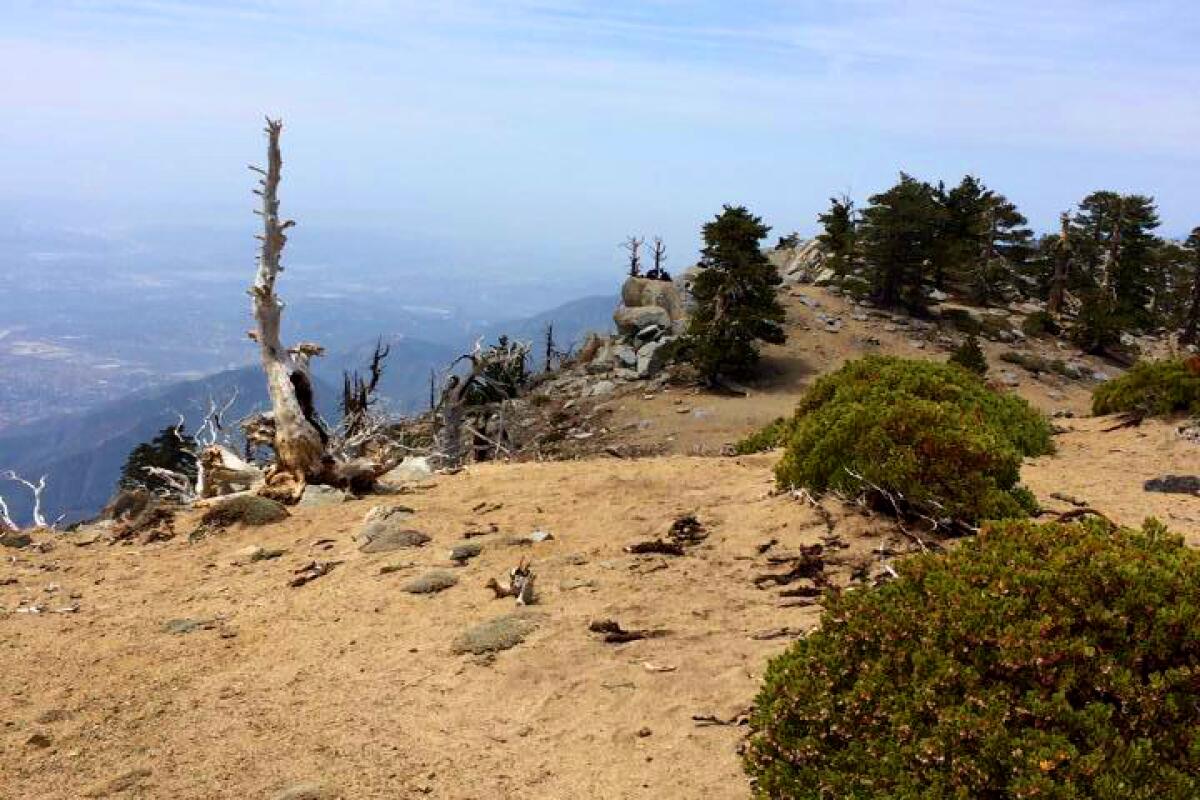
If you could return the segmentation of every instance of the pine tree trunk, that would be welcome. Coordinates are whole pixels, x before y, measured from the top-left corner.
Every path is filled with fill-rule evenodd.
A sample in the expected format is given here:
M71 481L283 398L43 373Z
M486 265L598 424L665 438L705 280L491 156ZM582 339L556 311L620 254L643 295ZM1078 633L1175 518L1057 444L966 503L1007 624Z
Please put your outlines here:
M1069 269L1070 260L1069 217L1064 212L1061 216L1061 231L1059 245L1055 255L1054 272L1052 277L1047 306L1048 312L1056 317L1061 313L1064 300Z

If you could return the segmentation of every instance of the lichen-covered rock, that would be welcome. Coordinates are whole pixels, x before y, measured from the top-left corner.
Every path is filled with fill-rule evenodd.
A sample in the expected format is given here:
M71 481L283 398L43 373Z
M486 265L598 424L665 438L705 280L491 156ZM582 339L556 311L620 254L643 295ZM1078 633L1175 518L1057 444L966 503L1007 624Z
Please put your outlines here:
M464 631L452 645L453 652L460 653L485 654L509 649L521 643L536 627L536 622L530 615L520 614L512 614L503 616L478 624Z
M478 542L468 541L464 541L453 546L448 557L453 561L463 563L468 560L477 556L482 552L482 545Z
M403 591L414 594L433 594L452 587L458 582L457 577L449 572L440 570L429 572L410 581L402 587Z
M285 520L289 515L287 509L281 504L273 500L249 493L228 496L220 499L205 511L201 519L201 526L208 528L222 528L238 523L250 526L264 525Z
M430 541L430 536L420 531L403 527L403 518L394 518L366 523L356 537L361 552L368 553L388 552L400 549L419 547Z

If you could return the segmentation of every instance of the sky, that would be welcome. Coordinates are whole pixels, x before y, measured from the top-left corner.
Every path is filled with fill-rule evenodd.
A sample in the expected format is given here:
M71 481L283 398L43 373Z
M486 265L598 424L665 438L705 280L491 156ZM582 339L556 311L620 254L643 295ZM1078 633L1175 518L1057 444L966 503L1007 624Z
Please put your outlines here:
M930 180L954 181L970 171L1017 203L1040 231L1091 190L1107 188L1155 195L1168 236L1200 226L1200 4L1192 0L1007 0L770 0L527 1L244 0L0 0L0 223L114 232L148 226L252 227L249 164L262 160L262 115L285 119L283 210L314 229L368 230L410 240L456 242L483 268L603 270L621 259L617 245L626 234L662 235L676 264L694 260L700 226L726 203L747 205L779 233L816 231L815 216L834 194L848 193L861 202L906 171Z

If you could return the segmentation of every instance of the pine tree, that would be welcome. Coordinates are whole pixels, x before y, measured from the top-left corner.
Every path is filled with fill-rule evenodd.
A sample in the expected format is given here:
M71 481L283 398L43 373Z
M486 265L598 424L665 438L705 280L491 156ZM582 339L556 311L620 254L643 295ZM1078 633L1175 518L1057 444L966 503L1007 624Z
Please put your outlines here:
M948 191L939 185L937 195L944 209L938 234L934 266L933 283L941 289L951 282L956 289L976 302L984 304L997 300L1011 290L1016 274L1032 252L1032 232L1026 227L1028 221L1007 198L986 187L978 178L967 174L958 185Z
M776 269L761 251L759 243L770 230L744 207L725 205L722 213L703 227L704 246L692 290L696 305L686 337L687 348L696 367L711 385L724 372L745 372L758 361L758 341L780 344L786 340L781 324L786 315L775 294L782 281Z
M830 198L830 209L817 217L823 228L823 232L816 237L829 255L829 265L833 272L840 277L848 273L856 255L858 235L853 201L847 195Z
M1200 327L1200 227L1195 227L1185 243L1185 248L1189 251L1194 268L1192 273L1191 286L1191 293L1183 323L1183 330L1179 340L1184 343L1196 343Z
M883 306L890 307L902 304L915 311L925 307L925 288L932 275L932 266L937 255L938 236L942 225L943 211L933 187L901 172L899 182L888 191L870 197L870 204L863 212L859 229L865 260L871 275L874 301Z
M194 482L197 475L197 463L195 457L186 447L182 428L169 426L164 428L151 440L138 445L130 452L122 469L118 484L121 489L144 487L152 491L169 491L172 487L163 478L146 472L146 467L158 467L182 474Z
M1154 252L1160 242L1152 232L1160 224L1153 198L1141 195L1123 195L1110 191L1099 191L1091 194L1082 201L1074 219L1074 234L1079 256L1091 282L1112 300L1113 311L1121 318L1123 324L1145 324L1151 321L1148 309L1152 293Z

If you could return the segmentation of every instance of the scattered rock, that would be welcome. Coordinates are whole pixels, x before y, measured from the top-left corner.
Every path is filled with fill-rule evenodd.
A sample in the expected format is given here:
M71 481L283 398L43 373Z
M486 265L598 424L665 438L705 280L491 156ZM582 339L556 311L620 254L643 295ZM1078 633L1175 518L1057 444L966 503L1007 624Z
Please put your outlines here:
M399 516L394 518L367 523L356 537L360 544L359 551L366 553L387 552L405 548L419 547L430 541L430 537L425 533L412 529L401 527L399 523L403 521Z
M414 594L433 594L452 587L458 582L457 577L449 572L439 570L429 572L414 579L402 587L403 591Z
M201 519L201 527L221 529L237 523L251 526L258 526L278 522L286 519L289 515L285 507L276 501L254 494L245 493L221 498L205 511Z
M530 534L528 540L533 543L537 543L552 540L555 538L552 533L539 529Z
M653 305L642 306L619 306L614 313L613 318L619 333L625 336L635 337L638 332L650 326L657 326L664 329L670 328L672 323L670 315L666 309Z
M0 534L0 546L14 548L21 548L29 546L33 541L31 536L27 533L20 531L7 531Z
M453 652L461 654L468 653L479 655L507 650L521 643L536 627L536 623L532 617L524 614L509 614L481 623L466 630L452 645Z
M615 382L608 380L602 380L596 382L589 391L589 395L594 397L612 394L616 387Z
M305 488L298 505L303 506L320 506L343 503L353 498L342 490L334 487L308 484Z
M427 458L423 457L407 457L397 466L383 476L381 480L386 483L402 484L419 482L427 480L433 476L433 470Z
M470 541L466 541L453 546L449 554L449 558L461 566L469 560L478 556L482 552L483 546L478 542Z
M1182 476L1169 475L1145 481L1144 490L1150 492L1185 494L1195 495L1200 494L1200 477L1194 476Z
M662 340L646 343L637 352L637 376L644 379L655 375L662 370L666 363L667 351L664 349L666 342Z
M398 504L392 505L378 505L371 508L364 517L364 523L369 523L410 516L416 512L409 506Z

